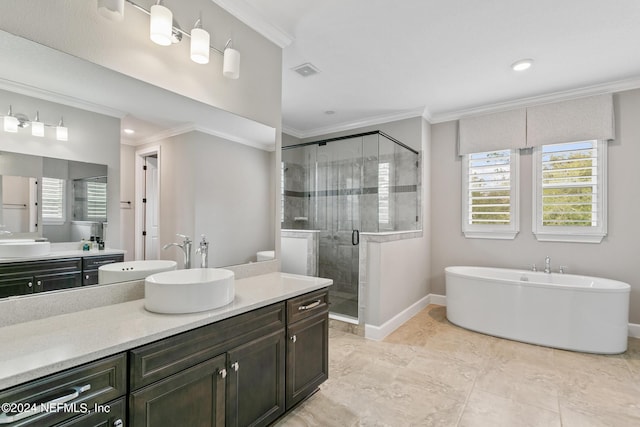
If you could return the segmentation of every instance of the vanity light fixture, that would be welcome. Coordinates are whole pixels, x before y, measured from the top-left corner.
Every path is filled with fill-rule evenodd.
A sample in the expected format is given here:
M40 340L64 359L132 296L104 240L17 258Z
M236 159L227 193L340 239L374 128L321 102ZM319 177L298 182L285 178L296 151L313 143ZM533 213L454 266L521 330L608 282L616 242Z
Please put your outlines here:
M150 11L150 39L155 43L162 46L168 46L172 44L173 22L173 14L169 9L161 4L161 0L157 0L157 4L151 6Z
M514 71L523 71L528 69L532 66L533 62L533 59L523 59L513 63L511 66Z
M240 53L236 50L232 48L232 41L233 40L229 39L225 46L224 53L223 69L223 73L224 77L231 79L238 79L239 77L240 57Z
M9 109L7 114L8 115L3 118L4 130L6 132L17 133L18 131L19 121L13 114L12 110L12 106L10 104Z
M35 118L31 123L32 133L33 136L42 137L44 137L44 127L45 127L44 123L40 121L39 117L39 113L37 110Z
M120 16L124 17L124 3L128 3L134 8L150 16L149 36L152 41L160 45L165 46L180 42L183 36L189 37L191 41L190 52L191 59L198 64L208 64L210 52L212 50L223 56L223 76L230 79L238 79L240 68L240 52L231 47L231 39L229 39L222 51L210 45L210 34L202 26L202 18L197 19L191 34L179 28L173 20L173 14L167 7L161 4L163 0L159 0L148 10L131 0L98 0L98 12L111 20L111 15L106 11L119 11L120 3L122 3L122 12Z
M110 20L115 21L122 21L124 18L124 6L125 0L98 0L98 13L104 17Z
M191 32L191 37L190 52L191 60L199 64L206 64L209 62L210 42L210 34L202 28L200 17L196 22Z
M56 127L56 139L60 141L68 141L68 128L64 126L63 118L61 117L59 124Z

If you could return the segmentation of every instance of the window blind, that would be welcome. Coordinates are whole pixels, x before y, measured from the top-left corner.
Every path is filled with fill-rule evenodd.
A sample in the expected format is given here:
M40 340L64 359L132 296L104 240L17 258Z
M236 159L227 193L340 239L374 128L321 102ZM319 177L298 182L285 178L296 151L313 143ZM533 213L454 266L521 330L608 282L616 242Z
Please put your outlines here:
M103 182L87 182L87 218L94 220L105 220L107 216L107 184Z
M500 150L487 152L469 154L468 183L468 224L509 224L511 220L511 175L510 150Z
M64 221L64 197L65 181L61 179L44 177L42 179L42 215L44 221Z

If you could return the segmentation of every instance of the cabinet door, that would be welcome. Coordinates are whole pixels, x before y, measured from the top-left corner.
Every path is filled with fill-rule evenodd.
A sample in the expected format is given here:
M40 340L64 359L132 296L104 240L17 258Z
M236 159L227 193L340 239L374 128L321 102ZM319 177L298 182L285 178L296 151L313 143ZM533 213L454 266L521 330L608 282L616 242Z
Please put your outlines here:
M251 341L228 352L228 359L227 427L262 426L269 425L285 412L285 340L284 331L282 330Z
M82 280L81 272L74 272L72 273L44 274L39 274L34 277L34 292L38 292L56 290L81 286Z
M324 312L295 323L288 327L287 358L286 404L287 410L314 392L320 384L328 378L328 312Z
M225 423L225 377L228 373L225 369L225 355L221 355L131 393L129 403L129 426L133 427L160 426L168 426L223 427Z
M33 276L27 275L28 276L14 277L10 278L0 279L0 298L11 296L20 295L24 295L33 293L34 287Z

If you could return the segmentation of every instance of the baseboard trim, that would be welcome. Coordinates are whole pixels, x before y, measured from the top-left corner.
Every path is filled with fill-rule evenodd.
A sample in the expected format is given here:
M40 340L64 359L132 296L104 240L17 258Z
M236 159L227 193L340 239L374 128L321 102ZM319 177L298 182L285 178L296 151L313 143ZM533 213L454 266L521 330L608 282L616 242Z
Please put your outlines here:
M628 336L631 337L636 338L640 338L640 324L637 324L629 323L628 330Z
M430 294L430 304L434 304L444 306L446 306L446 295L432 294Z
M365 324L365 338L377 341L380 341L390 334L424 308L431 303L431 294L429 294L407 308L380 326Z

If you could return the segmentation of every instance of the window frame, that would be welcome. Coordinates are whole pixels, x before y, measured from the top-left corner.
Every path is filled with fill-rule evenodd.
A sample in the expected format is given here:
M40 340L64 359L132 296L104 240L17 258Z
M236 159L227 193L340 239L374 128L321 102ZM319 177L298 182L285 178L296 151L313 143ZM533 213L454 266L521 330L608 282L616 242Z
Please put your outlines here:
M596 140L597 160L596 182L598 196L597 201L597 226L593 227L567 226L548 226L542 225L542 151L544 146L534 147L533 152L532 183L533 200L532 231L538 241L589 243L600 243L607 234L607 141L603 140ZM558 144L545 144L549 146Z
M520 231L519 227L520 205L519 201L520 195L519 185L520 175L519 171L520 155L519 150L516 149L492 150L485 152L510 151L510 165L510 223L502 225L496 224L469 224L469 164L470 156L477 153L466 154L462 156L462 231L466 238L496 239L509 240L513 240Z

